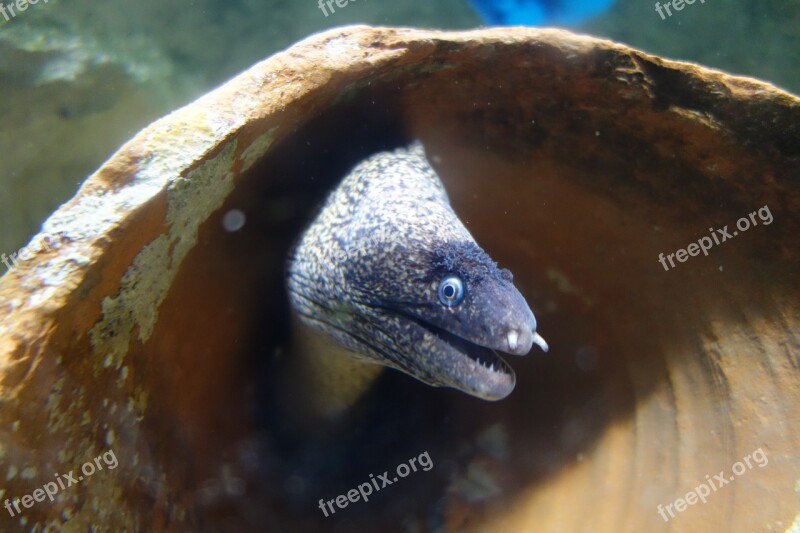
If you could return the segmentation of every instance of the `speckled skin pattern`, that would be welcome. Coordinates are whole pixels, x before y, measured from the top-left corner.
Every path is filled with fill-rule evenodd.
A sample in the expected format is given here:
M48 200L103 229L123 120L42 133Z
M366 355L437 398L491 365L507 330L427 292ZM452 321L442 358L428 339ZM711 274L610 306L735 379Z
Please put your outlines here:
M449 386L489 401L506 397L514 388L515 372L495 354L495 350L520 355L528 353L536 336L536 321L524 298L513 285L511 272L501 268L480 248L453 211L441 181L429 163L419 142L405 148L375 155L358 164L329 197L315 220L302 236L289 258L288 285L291 306L305 324L326 332L337 343L353 352L353 357L368 359L401 370L432 386ZM442 305L436 292L441 281L447 275L456 275L463 281L465 297L457 306Z

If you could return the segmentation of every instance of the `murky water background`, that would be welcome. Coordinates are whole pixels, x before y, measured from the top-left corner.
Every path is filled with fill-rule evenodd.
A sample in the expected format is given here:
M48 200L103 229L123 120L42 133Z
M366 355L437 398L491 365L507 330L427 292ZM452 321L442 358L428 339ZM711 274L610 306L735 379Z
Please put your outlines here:
M481 21L466 1L408 2L354 1L326 16L314 2L182 0L129 2L112 0L106 2L43 0L6 21L0 14L0 86L3 96L0 111L0 251L15 252L35 233L43 218L74 193L79 183L121 144L146 124L214 87L254 63L312 33L339 25L359 23L461 29L478 27ZM791 0L696 2L662 19L650 1L619 0L605 13L577 27L577 31L608 37L659 55L687 60L767 80L796 93L800 91L800 6Z

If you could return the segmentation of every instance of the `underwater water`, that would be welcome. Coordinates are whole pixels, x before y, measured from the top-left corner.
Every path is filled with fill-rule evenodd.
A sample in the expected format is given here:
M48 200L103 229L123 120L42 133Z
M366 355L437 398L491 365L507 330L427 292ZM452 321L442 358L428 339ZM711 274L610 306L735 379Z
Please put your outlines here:
M800 531L800 210L800 4L792 0L536 1L443 0L439 2L214 0L109 1L0 0L0 412L0 531ZM349 25L451 31L439 34L353 28L326 38L317 34ZM514 26L561 28L574 33L529 33Z

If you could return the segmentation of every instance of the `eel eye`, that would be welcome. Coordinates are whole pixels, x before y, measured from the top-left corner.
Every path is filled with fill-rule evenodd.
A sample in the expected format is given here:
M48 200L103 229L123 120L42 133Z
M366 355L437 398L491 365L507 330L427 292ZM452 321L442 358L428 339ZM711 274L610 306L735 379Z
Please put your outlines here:
M459 277L452 275L448 275L441 280L438 289L438 298L443 305L450 307L458 305L464 299L464 285Z

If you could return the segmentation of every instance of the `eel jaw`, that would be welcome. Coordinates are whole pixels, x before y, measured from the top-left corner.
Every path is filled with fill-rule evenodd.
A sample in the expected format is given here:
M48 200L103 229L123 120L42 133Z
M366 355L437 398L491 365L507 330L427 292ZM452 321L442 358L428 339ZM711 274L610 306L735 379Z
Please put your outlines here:
M517 379L512 368L493 349L478 345L447 331L417 319L410 319L408 326L422 339L418 346L425 347L424 351L408 355L417 363L410 369L405 367L403 370L432 385L451 387L481 399L493 401L503 399L513 391ZM416 373L413 367L420 367L434 379Z

